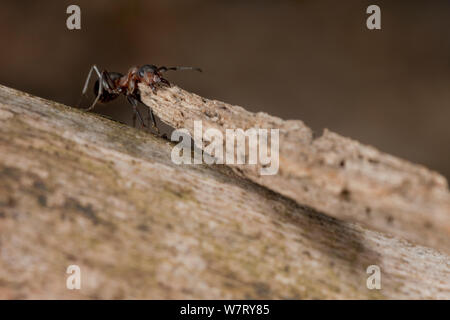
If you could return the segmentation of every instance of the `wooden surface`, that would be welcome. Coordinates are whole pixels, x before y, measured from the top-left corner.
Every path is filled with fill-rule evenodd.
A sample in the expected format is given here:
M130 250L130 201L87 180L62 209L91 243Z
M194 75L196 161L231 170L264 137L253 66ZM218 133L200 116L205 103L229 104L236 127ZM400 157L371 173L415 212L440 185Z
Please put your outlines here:
M88 113L0 86L0 298L208 298L267 298L272 299L341 298L372 299L395 298L437 298L450 299L450 257L444 253L334 218L304 206L293 200L236 174L228 166L176 165L169 159L173 144L158 137ZM67 290L65 269L73 263L81 267L81 290ZM423 169L408 164L409 170L438 190L444 189L442 178ZM381 267L381 290L368 290L366 269L370 264ZM399 160L392 158L394 171Z
M285 121L264 113L251 113L240 107L213 100L209 100L176 87L158 91L157 95L151 93L147 87L141 85L142 97L144 102L153 109L160 119L174 128L186 128L193 137L193 121L202 120L203 132L210 128L219 129L225 136L225 129L234 128L275 128L279 129L280 167L277 175L260 176L261 166L241 165L230 166L236 173L295 201L299 204L306 205L339 219L356 222L370 228L407 239L416 243L436 248L450 254L450 194L447 182L443 176L426 168L392 156L360 143L327 130L319 137L313 137L312 131L302 121L296 120Z

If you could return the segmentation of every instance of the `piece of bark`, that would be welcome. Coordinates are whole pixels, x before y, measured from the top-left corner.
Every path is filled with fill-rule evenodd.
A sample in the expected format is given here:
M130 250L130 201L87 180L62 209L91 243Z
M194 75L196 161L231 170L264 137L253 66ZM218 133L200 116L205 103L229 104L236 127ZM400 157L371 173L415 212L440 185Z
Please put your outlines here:
M251 113L241 107L214 100L209 100L176 87L162 88L155 94L141 83L140 88L143 102L152 108L155 114L164 122L176 129L186 128L193 137L194 121L202 121L203 133L211 127L220 130L225 137L225 129L241 128L245 130L252 128L279 129L279 172L275 175L260 175L261 165L231 165L235 172L244 177L294 200L299 204L309 206L336 218L360 223L375 230L402 237L420 244L436 248L446 253L450 253L450 195L446 179L441 175L426 168L381 152L371 147L329 131L325 130L322 136L314 138L311 129L298 120L285 120L262 113Z
M307 208L238 176L224 166L188 165L175 165L170 157L173 144L157 137L88 113L0 86L0 298L70 299L75 298L217 299L278 298L298 299L315 298L367 299L432 298L450 299L450 257L436 251L365 229L355 224L340 221ZM66 286L68 265L78 265L81 269L81 290L68 290ZM368 265L378 265L381 269L381 290L369 290L366 285Z

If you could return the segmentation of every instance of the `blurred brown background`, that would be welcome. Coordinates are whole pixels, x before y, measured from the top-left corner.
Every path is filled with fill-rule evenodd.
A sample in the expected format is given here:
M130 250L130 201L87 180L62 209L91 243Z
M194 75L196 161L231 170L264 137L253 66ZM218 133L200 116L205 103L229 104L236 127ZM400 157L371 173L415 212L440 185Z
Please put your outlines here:
M263 111L288 119L301 119L319 134L325 127L393 154L425 165L450 177L450 1L367 1L357 0L335 1L330 0L276 1L155 1L133 0L124 1L82 0L78 1L2 1L0 12L0 83L70 105L77 103L88 69L93 63L110 71L126 72L130 66L143 64L200 66L205 70L203 74L184 72L166 74L168 79L186 89L207 97L243 106L253 111ZM126 100L122 98L118 102L98 107L95 111L129 123L132 113ZM382 13L382 31L371 31L366 28L366 7L371 4L380 5ZM66 28L66 7L74 3L81 7L82 30L73 32Z

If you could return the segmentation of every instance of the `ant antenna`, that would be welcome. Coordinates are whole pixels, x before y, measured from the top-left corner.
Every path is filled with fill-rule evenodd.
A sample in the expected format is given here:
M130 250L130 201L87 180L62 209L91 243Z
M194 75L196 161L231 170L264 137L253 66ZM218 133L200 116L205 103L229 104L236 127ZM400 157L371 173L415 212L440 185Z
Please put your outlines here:
M157 69L158 72L164 72L172 70L176 71L179 70L192 70L200 72L202 72L202 69L195 67L188 67L182 66L168 67L162 66Z

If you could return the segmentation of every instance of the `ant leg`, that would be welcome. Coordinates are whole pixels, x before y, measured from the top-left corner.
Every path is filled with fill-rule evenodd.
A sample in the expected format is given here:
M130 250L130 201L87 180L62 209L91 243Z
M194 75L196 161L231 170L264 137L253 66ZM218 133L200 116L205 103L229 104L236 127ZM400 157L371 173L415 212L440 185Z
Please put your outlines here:
M160 132L158 127L156 121L155 117L151 108L145 105L148 111L147 122L147 126L150 127L150 119L152 122L152 127L154 127L156 132L159 134Z
M102 74L104 77L107 83L107 87L104 88L110 93L118 93L119 91L116 87L115 89L115 85L110 75L106 70L102 72ZM114 89L111 89L112 88Z
M93 109L102 95L103 94L103 90L105 90L109 93L116 93L117 90L113 90L112 88L114 88L114 84L109 74L105 69L101 74L100 76L99 83L99 87L97 96L92 105L87 109L84 111L89 111ZM106 82L102 81L105 80Z
M101 76L101 75L96 65L93 65L90 69L90 70L86 79L84 86L82 90L82 94L80 98L78 104L77 102L77 107L79 107L81 103L82 99L86 94L86 93L91 76L93 71L95 71L99 79Z
M135 117L136 116L136 114L139 119L139 122L140 120L142 126L145 127L146 127L146 126L142 117L138 109L137 110L137 106L133 105Z
M157 125L155 117L153 113L152 108L146 105L145 106L148 111L148 119L147 123L149 127L149 122L151 118L152 122L152 125L155 129L158 134L160 133L159 129ZM152 90L153 93L156 94L157 94L157 90L155 86L152 84L149 85Z
M155 117L151 108L149 107L148 106L149 117L149 121L151 117L152 123L152 124L158 134L160 133L159 129L157 125Z
M133 116L133 126L135 126L135 123L136 115L139 120L142 126L145 127L147 127L146 126L140 113L138 109L137 108L138 104L138 100L135 99L135 98L128 96L127 97L127 98L131 105L132 103L134 113Z
M85 110L85 111L89 111L93 109L97 103L103 92L103 78L104 74L102 73L100 77L99 84L99 88L98 93L96 98L90 107Z

